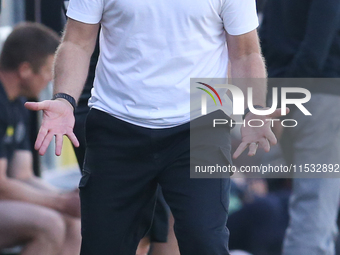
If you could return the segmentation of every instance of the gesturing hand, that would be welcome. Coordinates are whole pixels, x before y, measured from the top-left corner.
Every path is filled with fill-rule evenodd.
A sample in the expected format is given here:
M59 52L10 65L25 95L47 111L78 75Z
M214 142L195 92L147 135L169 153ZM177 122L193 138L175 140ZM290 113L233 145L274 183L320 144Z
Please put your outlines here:
M263 149L268 153L270 149L270 145L274 145L278 142L271 128L271 121L268 121L268 119L273 119L277 118L281 116L281 109L276 109L272 114L268 115L261 116L259 115L255 115L251 112L246 115L245 121L246 125L242 125L241 130L242 142L238 147L233 155L234 160L235 159L240 156L240 155L248 146L249 148L248 156L254 156L256 153L258 147ZM264 121L264 125L260 127L252 127L248 125L248 121L252 119L256 119ZM287 107L287 113L289 110Z
M63 135L66 135L77 148L79 143L73 131L75 120L72 107L66 100L62 99L58 99L54 100L47 100L40 102L28 102L24 104L27 109L36 111L43 110L43 117L42 122L35 144L35 149L38 150L40 155L44 155L53 137L55 136L56 145L55 149L55 153L58 157L61 153L63 140Z

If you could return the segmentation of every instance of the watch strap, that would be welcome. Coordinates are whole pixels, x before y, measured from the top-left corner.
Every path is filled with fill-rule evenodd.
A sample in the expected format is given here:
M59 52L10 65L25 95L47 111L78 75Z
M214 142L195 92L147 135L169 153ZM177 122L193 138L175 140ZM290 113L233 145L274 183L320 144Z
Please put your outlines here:
M54 100L60 98L67 100L72 106L75 112L76 104L76 100L71 95L64 93L59 93L55 94L52 98L52 100Z

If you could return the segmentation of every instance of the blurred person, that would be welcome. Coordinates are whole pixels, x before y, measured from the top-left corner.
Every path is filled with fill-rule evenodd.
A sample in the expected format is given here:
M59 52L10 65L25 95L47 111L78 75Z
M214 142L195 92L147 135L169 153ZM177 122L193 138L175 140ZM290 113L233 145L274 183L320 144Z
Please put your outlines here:
M268 0L263 13L263 23L260 30L263 53L267 62L268 76L273 78L340 78L340 2L335 0ZM337 112L340 107L340 83L338 79L325 79L321 80L309 79L310 83L304 87L312 93L311 100L304 105L313 116L304 116L299 110L292 109L289 117L299 122L295 128L285 128L277 133L283 133L280 142L286 163L298 166L325 164L334 166L340 163L340 119ZM340 178L298 178L303 176L295 174L293 182L293 192L291 196L289 209L290 221L286 234L283 246L283 255L335 255L334 243L338 232L336 221L338 215L340 192ZM294 86L291 79L284 86ZM294 82L299 85L303 80L299 79Z
M340 255L340 237L339 234L336 242L336 255ZM338 218L337 223L339 229L340 226L340 212L339 210Z
M227 225L231 233L230 238L230 250L237 249L243 250L255 255L281 255L283 237L288 224L288 200L290 192L287 179L244 179L242 183L238 176L237 178L231 178L237 184L231 186L231 195L239 199L240 201L234 211L230 212Z
M144 232L138 229L139 216L156 191L157 183L161 185L164 196L172 211L175 221L175 232L182 255L199 255L228 254L228 232L226 225L228 202L229 178L190 179L189 131L190 126L189 91L190 77L226 77L229 53L232 76L236 78L264 78L266 74L260 51L256 30L258 23L254 0L230 1L201 1L199 5L195 2L166 2L152 1L146 4L140 2L71 0L68 9L68 20L63 41L56 56L54 99L36 103L27 103L26 107L33 110L44 110L44 120L34 147L43 155L52 138L57 137L56 155L61 153L63 135L67 135L76 147L80 144L73 133L74 119L73 112L85 82L91 55L94 49L98 31L101 24L99 61L97 65L94 87L90 101L91 109L86 122L86 149L83 176L80 182L82 210L82 245L81 254L108 254L133 255ZM269 124L255 130L247 126L242 129L242 142L233 156L237 157L249 147L248 155L254 155L258 147L269 151L270 143L277 143ZM213 134L227 153L219 156L223 163L230 162L229 129L224 127ZM265 107L265 83L258 85L253 103ZM258 116L248 112L245 117L247 121ZM279 116L279 110L269 116L261 116L261 119ZM245 93L247 89L245 84L239 88Z
M54 53L60 41L59 35L41 24L27 22L17 25L10 34L4 43L0 57L0 107L1 111L0 118L0 249L17 245L23 246L21 254L26 255L74 255L79 254L80 246L80 206L78 192L65 192L48 184L33 174L32 159L32 152L30 151L28 131L28 111L24 108L25 97L32 98L37 98L40 93L52 79L52 67L54 59Z

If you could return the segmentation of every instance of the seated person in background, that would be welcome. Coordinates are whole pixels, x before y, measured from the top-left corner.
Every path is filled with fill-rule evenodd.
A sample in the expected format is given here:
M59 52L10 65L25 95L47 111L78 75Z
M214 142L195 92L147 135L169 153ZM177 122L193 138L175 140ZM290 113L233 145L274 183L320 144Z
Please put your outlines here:
M231 250L243 250L255 255L281 255L282 245L285 232L288 225L288 203L290 192L291 179L258 179L248 178L244 178L237 177L232 179L231 192L231 201L228 220L227 224L228 228L231 232L229 246Z
M52 66L54 58L54 53L59 43L59 38L56 33L44 26L36 23L23 23L16 26L4 43L0 58L0 195L0 249L17 245L23 246L21 255L74 255L79 254L80 246L80 212L79 197L77 192L63 192L49 185L39 178L34 176L32 168L32 155L29 145L27 127L28 116L27 111L24 107L24 97L37 97L52 78Z

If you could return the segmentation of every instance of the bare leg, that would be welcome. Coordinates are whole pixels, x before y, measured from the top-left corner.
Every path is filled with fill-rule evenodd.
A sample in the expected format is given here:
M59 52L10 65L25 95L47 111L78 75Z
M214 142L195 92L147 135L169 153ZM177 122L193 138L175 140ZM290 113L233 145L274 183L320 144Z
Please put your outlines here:
M147 237L145 237L141 239L137 248L136 255L147 255L149 251L150 247L150 242L149 237L145 236Z
M62 255L79 255L80 251L81 239L81 226L80 219L67 216L64 215L64 220L66 224L66 230L65 239L64 241Z
M47 208L22 202L10 201L0 201L0 248L10 247L17 245L23 245L23 249L21 255L59 255L64 240L65 226L64 222L60 214Z
M174 225L174 219L172 215L173 214L170 214L169 223L169 228L168 239L167 243L153 243L152 255L180 255L180 254L176 237L175 236L173 227Z

